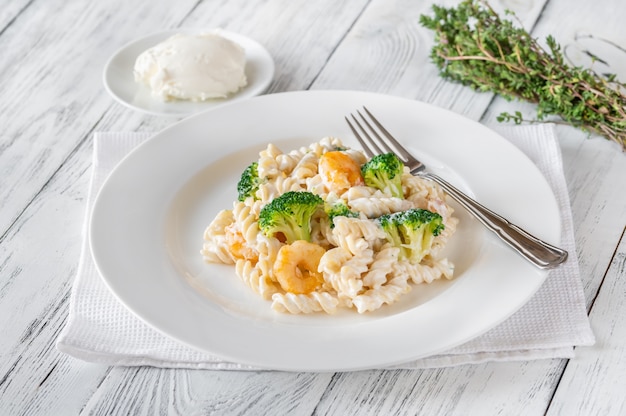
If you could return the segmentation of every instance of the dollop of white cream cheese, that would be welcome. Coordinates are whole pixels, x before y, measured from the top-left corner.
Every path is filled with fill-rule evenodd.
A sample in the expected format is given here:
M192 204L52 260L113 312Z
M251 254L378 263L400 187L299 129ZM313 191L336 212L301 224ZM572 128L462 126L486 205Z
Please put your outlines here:
M151 89L152 95L166 101L171 99L202 101L217 98L225 98L248 84L245 73L246 58L244 49L237 43L214 32L195 35L177 34L140 54L136 60L133 72L135 81L145 84Z

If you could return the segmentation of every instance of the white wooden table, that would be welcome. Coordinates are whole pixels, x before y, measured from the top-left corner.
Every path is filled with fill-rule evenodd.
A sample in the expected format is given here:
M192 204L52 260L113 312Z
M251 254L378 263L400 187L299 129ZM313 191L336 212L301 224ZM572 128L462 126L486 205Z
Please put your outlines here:
M175 2L147 0L126 1L4 0L0 11L0 415L147 414L333 414L610 415L626 414L626 249L624 234L626 222L626 155L614 144L600 138L590 138L571 127L559 127L558 131L574 218L578 257L591 321L597 340L595 347L577 348L576 359L484 364L420 371L364 371L349 373L308 373L197 371L148 368L114 368L80 361L59 353L53 345L67 318L70 291L79 257L91 161L93 131L157 131L173 123L172 119L143 115L115 103L104 91L101 79L103 66L111 54L126 42L156 31L186 27L219 27L250 36L266 46L275 60L277 72L268 92L314 89L347 89L380 92L429 102L488 124L502 111L519 109L532 116L534 106L510 102L442 80L428 58L432 35L418 25L419 14L430 12L431 1L374 0L262 1L179 0ZM597 65L626 79L626 39L623 29L626 7L624 1L547 0L521 1L502 0L493 5L513 9L537 38L552 33L576 63L589 64L587 51L601 58Z

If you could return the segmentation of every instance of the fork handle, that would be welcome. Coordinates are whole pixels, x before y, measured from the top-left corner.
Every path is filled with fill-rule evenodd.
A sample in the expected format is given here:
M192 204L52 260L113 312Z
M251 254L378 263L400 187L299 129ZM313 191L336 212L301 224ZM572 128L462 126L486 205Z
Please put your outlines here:
M525 258L538 267L542 269L548 269L555 268L566 260L568 255L568 252L549 244L530 234L526 231L485 207L437 175L428 172L422 171L413 174L432 180L437 183L456 201L461 205L491 231Z

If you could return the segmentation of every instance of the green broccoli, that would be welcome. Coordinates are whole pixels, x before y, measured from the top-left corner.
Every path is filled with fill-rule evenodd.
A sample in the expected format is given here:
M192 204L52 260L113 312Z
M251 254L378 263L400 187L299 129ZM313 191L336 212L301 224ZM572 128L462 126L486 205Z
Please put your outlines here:
M323 208L324 202L320 196L304 191L289 191L274 199L262 208L259 215L259 225L263 233L269 237L275 237L284 242L290 244L298 240L303 240L310 241L311 225L310 220L312 216L318 209Z
M400 248L400 253L399 257L408 259L412 263L417 264L429 253L433 243L434 237L438 236L444 228L442 216L437 213L422 209L412 209L405 211L384 215L378 218L377 221L385 232L390 243L394 246Z
M252 162L242 173L240 179L237 185L238 196L238 200L242 202L246 199L251 196L255 199L257 199L256 195L256 191L259 189L260 179L258 175L258 162Z
M350 210L344 201L340 200L333 204L328 204L325 206L325 210L329 218L331 226L329 227L334 228L334 218L341 216L355 218L359 218L359 213Z
M366 185L372 187L376 188L395 197L404 198L402 187L401 179L403 171L403 164L394 153L385 153L373 157L361 167L361 172Z

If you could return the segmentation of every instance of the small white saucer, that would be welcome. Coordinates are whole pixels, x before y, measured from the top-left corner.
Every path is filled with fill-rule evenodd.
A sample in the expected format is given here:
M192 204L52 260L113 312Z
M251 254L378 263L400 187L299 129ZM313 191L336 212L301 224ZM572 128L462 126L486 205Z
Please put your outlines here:
M245 71L248 83L244 88L229 97L221 99L214 99L202 102L182 101L164 101L152 96L148 87L134 81L133 69L136 59L142 52L155 45L178 33L203 33L207 30L178 29L156 33L134 41L124 46L111 57L105 66L103 77L105 87L112 97L125 106L146 113L154 115L182 117L225 104L262 94L268 87L274 77L274 63L272 57L262 45L247 37L220 29L219 34L238 43L246 52L246 66Z

